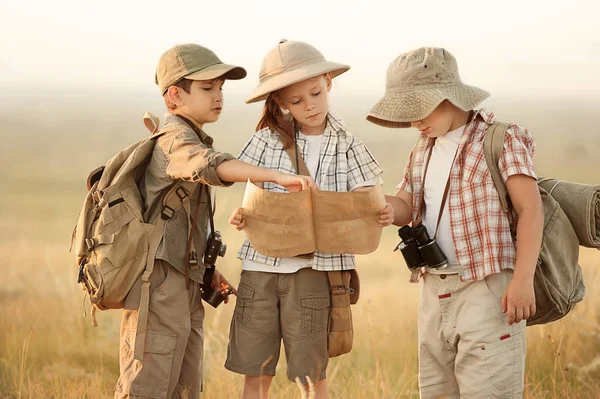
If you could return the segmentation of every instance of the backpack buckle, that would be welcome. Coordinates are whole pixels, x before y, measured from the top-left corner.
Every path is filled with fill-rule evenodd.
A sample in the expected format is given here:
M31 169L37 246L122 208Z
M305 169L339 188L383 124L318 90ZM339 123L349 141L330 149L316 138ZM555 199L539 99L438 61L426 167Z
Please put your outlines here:
M167 205L164 205L162 210L161 213L161 219L166 220L168 220L172 218L174 214L175 210Z
M178 187L175 192L182 202L186 197L187 199L188 195L188 194L186 190L181 187Z
M198 269L198 265L197 254L194 250L194 252L190 252L188 259L188 263L190 267L190 270L196 270Z
M94 238L86 238L85 241L86 246L88 250L89 251L93 249L96 245Z

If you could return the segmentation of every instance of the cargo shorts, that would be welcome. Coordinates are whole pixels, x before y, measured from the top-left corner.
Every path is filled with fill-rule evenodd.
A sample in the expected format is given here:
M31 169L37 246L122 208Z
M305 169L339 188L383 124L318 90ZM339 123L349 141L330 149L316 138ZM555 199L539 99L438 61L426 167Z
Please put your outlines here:
M281 342L283 340L287 362L287 377L292 382L298 376L302 383L307 383L306 376L310 377L312 381L318 381L326 378L326 369L328 362L328 330L330 299L330 290L326 272L316 271L308 267L293 273L274 273L242 270L241 280L239 285L236 305L230 329L230 338L225 366L228 370L249 376L274 375L280 354Z

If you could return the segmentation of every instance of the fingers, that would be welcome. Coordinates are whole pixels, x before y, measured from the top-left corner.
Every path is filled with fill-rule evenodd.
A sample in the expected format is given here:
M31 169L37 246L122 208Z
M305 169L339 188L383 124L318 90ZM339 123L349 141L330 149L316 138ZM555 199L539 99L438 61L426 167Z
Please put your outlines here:
M311 177L307 176L302 176L302 190L304 190L308 188L315 188L316 186L315 182L314 181Z
M535 316L537 310L535 302L531 305L530 306L530 317Z
M515 323L516 314L516 310L513 306L509 306L508 311L508 324L511 325Z
M522 319L525 320L529 319L530 315L530 307L525 307L522 309L523 315Z
M508 308L507 303L507 296L506 291L505 291L501 299L501 308L503 313L507 313Z
M388 203L385 208L380 211L378 215L378 222L381 227L385 227L393 223L394 219L394 208Z
M239 208L234 211L229 220L229 222L235 230L240 231L244 229L245 227L245 219L243 215L243 211L242 208Z
M520 306L518 306L517 308L516 306L515 318L514 322L517 323L519 323L522 319L523 321L524 312L524 308Z

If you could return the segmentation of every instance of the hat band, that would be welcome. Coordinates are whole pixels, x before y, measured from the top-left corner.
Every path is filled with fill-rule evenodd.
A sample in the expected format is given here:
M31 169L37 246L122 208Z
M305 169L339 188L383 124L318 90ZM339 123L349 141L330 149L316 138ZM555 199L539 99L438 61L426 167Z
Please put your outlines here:
M453 86L465 85L461 80L449 83L438 83L423 85L406 86L394 87L386 88L386 92L399 93L407 92L411 92L429 89L441 88L445 88Z
M285 72L293 70L304 66L309 65L316 63L315 61L318 61L318 63L325 62L325 58L320 55L315 55L317 56L307 59L303 59L297 62L288 64L273 69L261 74L259 77L260 84L267 80L273 77L281 74Z

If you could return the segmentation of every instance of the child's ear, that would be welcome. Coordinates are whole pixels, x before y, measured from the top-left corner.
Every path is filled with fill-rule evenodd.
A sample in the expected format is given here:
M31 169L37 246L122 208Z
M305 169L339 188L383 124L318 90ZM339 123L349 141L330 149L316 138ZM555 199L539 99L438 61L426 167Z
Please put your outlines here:
M169 100L169 101L178 106L180 106L184 104L185 103L179 92L179 88L175 86L170 86L168 89L166 94Z
M332 85L332 77L331 73L326 73L325 75L325 79L328 93L331 89Z

